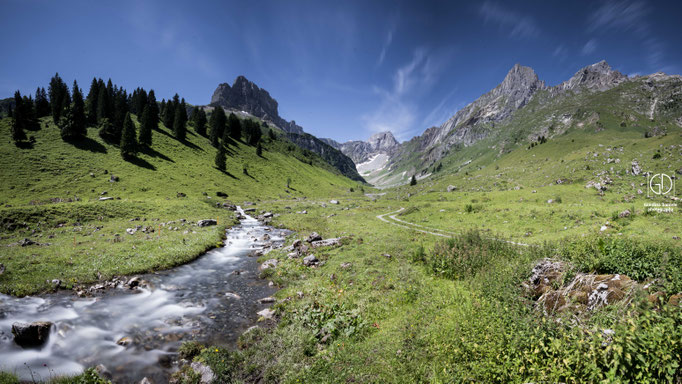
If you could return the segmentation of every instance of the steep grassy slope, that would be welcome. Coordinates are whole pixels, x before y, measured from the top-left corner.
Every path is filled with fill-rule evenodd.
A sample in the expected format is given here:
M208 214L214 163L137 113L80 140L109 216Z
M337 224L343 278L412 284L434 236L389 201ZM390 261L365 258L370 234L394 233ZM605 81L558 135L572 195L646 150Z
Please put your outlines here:
M311 196L343 195L358 183L345 178L316 155L300 149L284 138L269 140L265 134L263 156L257 156L255 147L236 142L229 147L226 173L214 168L215 150L205 138L189 132L187 142L181 143L162 125L154 134L154 147L130 162L122 161L118 148L102 141L94 128L89 128L88 139L75 145L65 143L48 117L41 121L42 130L27 133L36 140L32 148L20 148L5 139L0 146L0 220L2 224L0 262L7 268L0 278L0 292L21 295L51 288L55 279L61 280L65 287L120 275L167 267L190 260L219 242L226 226L233 222L233 212L215 206L227 200L216 196L217 192L227 193L229 201L239 204L249 201L257 204L260 199L294 198ZM220 226L201 228L189 224L205 218L218 218ZM0 137L9 138L9 118L0 121ZM140 226L148 232L127 235L125 229ZM42 245L21 246L15 243L24 238ZM99 201L100 197L113 197L111 201ZM117 182L109 181L112 176L119 177Z

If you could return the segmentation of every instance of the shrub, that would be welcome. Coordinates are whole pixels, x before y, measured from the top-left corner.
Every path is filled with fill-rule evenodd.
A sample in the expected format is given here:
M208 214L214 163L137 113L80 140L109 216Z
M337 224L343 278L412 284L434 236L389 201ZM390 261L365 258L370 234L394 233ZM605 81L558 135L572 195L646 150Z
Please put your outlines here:
M195 356L199 355L204 347L199 343L195 341L188 341L183 343L178 350L179 358L187 360L192 360Z
M426 260L428 266L434 274L453 280L466 278L473 276L486 266L494 259L507 256L516 252L511 244L499 240L483 238L479 231L473 230L463 234L440 242L435 245L433 250Z
M561 257L576 264L582 271L612 274L624 274L635 280L641 281L653 278L662 278L662 284L668 292L682 292L682 252L677 248L660 243L637 241L620 238L609 238L595 237L577 241L566 241L560 244L558 251Z
M313 330L315 334L321 342L328 342L342 335L346 337L352 337L361 334L367 327L367 323L361 318L358 308L351 308L345 304L334 303L330 305L325 305L316 301L301 310L296 311L296 317L304 326Z

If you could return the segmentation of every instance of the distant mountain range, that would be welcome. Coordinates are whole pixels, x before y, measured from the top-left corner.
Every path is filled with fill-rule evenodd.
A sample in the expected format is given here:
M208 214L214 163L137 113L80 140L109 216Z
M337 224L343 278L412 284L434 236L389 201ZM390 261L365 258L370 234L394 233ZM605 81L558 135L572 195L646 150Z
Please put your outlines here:
M376 186L391 186L407 182L412 175L423 178L440 169L444 160L461 150L487 139L490 147L483 152L493 150L499 156L520 145L526 145L543 137L548 138L560 134L573 127L602 126L597 110L593 108L594 98L587 99L587 95L603 97L605 102L615 106L620 119L634 121L642 115L652 120L660 116L682 127L682 78L678 75L654 74L646 76L629 77L613 69L604 60L581 69L569 79L556 86L547 86L531 68L517 64L512 67L500 84L457 112L440 126L426 129L422 134L400 144L389 131L372 135L366 142L357 140L341 143L329 138L317 138L304 132L302 127L279 116L277 102L270 94L242 76L237 77L232 86L225 83L218 86L211 100L211 105L255 116L282 129L293 142L320 155L345 175L356 180L365 179Z
M532 68L515 64L500 84L457 112L440 126L426 129L423 134L401 144L390 151L389 156L381 166L381 174L376 174L369 178L374 185L387 186L406 183L413 174L423 179L442 167L442 162L465 148L473 146L485 139L487 148L480 148L480 155L493 151L497 157L507 153L516 147L528 145L541 137L548 138L562 134L569 129L590 127L599 130L607 128L615 119L621 126L636 124L642 118L663 123L658 131L663 131L665 123L672 123L682 126L682 78L678 75L669 75L658 73L646 76L628 77L613 69L604 60L581 69L569 79L556 86L550 87L540 80ZM355 152L351 149L342 146L341 150L352 158ZM606 116L602 106L615 116Z

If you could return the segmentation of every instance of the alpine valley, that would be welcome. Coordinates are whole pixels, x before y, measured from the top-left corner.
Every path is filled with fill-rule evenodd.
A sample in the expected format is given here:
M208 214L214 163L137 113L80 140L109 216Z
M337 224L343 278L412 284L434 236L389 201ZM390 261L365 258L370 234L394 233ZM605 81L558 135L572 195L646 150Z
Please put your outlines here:
M300 87L317 96L317 85L335 90L330 98L356 90L334 77L350 69L353 55L366 51L347 43L359 18L346 18L334 8L309 19L288 11L297 3L259 5L247 24L238 15L247 4L231 4L227 10L215 3L182 35L181 23L165 22L152 31L154 17L143 17L150 1L133 8L106 3L106 14L123 7L135 33L134 43L111 49L126 53L108 69L114 73L145 62L121 77L125 85L141 79L163 87L164 95L140 86L129 88L98 77L64 81L62 76L91 72L71 68L0 101L0 313L0 383L50 383L673 383L682 383L682 228L679 178L682 173L682 77L674 74L624 75L603 61L586 66L564 81L550 86L531 68L517 64L499 71L500 84L420 135L400 143L390 131L374 132L368 139L343 142L315 137L279 109L299 98L272 94L243 75L210 91L224 75L210 59L229 52L229 64L250 72L274 63L276 71L258 78ZM357 72L377 79L391 59L397 69L396 94L407 93L409 72L428 83L437 57L418 49L410 66L396 66L399 27L383 37L361 36L384 47ZM539 39L537 22L491 1L480 4L486 37L513 24L512 41ZM619 29L643 3L605 2L609 13L590 22ZM0 86L38 78L33 65L8 49L4 64L22 62ZM54 33L70 43L63 30L92 23L62 23L48 33L29 33L42 25L13 13L29 27L23 38L27 47ZM429 31L434 42L441 41L448 23L430 23L411 31L409 40ZM168 67L188 89L186 96L177 84L151 81ZM284 29L267 51L257 49L271 40L257 38L273 24ZM625 30L648 42L654 29L638 24ZM338 99L317 104L341 109L364 101ZM218 49L204 56L198 36L210 36ZM49 46L42 49L16 49L19 55L30 51L43 66ZM450 4L419 4L409 16L429 7L438 14ZM338 42L309 31L341 30ZM71 8L69 14L105 6L95 2ZM160 63L145 54L172 52ZM598 42L590 40L581 58L596 50ZM22 2L8 2L7 9L24 6ZM198 87L202 96L187 102Z

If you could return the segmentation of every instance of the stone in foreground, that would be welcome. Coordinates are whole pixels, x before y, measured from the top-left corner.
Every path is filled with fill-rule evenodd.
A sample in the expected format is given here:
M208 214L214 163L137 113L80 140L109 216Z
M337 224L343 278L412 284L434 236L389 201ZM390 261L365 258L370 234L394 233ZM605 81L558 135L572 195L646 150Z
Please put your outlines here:
M274 315L274 311L272 309L268 308L266 308L256 313L260 316L265 319L272 319Z
M45 321L38 321L40 322L26 323L13 323L11 331L14 336L14 340L20 347L37 347L43 345L48 340L53 323Z
M198 221L197 224L200 227L212 226L217 225L217 221L213 219L204 219Z

